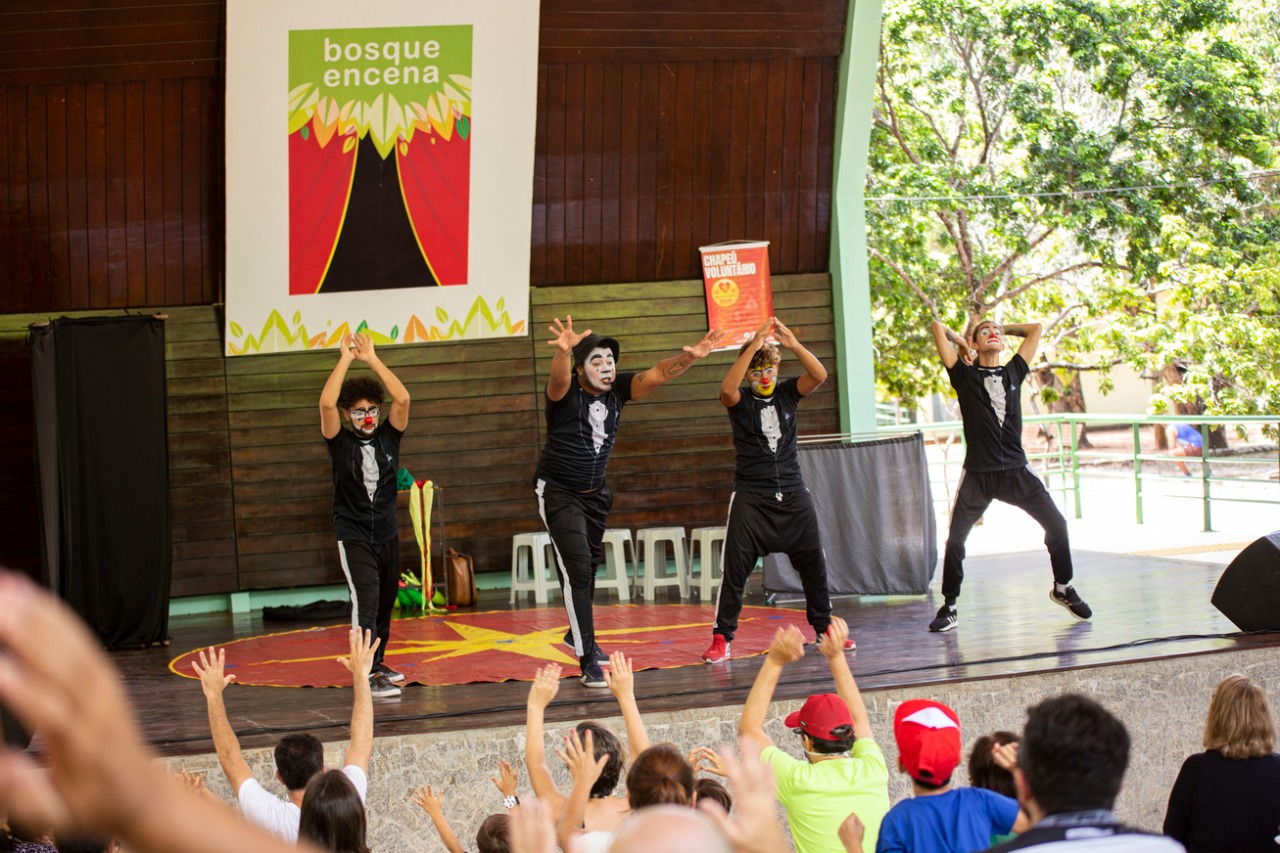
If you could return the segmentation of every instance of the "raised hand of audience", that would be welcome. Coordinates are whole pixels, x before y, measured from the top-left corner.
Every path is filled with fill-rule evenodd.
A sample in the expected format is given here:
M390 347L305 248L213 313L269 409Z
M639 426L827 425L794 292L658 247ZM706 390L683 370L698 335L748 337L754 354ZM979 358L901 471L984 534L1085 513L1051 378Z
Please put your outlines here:
M16 816L66 831L80 830L119 836L140 853L240 853L245 850L282 853L299 849L248 825L228 809L209 803L170 778L144 744L119 676L85 626L65 605L21 576L0 570L0 688L0 700L28 730L39 731L50 760L48 769L35 768L29 755L0 752L0 802L31 804L31 811Z
M845 655L844 645L848 637L848 626L844 619L832 615L830 623L825 633L818 638L818 649L828 660Z
M841 824L838 829L838 836L847 853L862 853L865 832L865 828L856 813L851 813Z
M443 816L443 790L436 791L429 785L420 786L411 795L412 801L434 819Z
M630 660L621 651L615 651L610 654L610 662L609 669L604 670L604 676L609 689L620 703L628 699L634 699L634 674Z
M791 845L777 817L776 786L772 768L760 759L761 745L751 738L739 738L740 758L726 751L721 757L721 762L732 785L735 804L735 816L732 820L720 805L712 801L699 801L698 808L707 813L716 821L740 853L790 853Z
M691 750L687 758L690 765L697 771L705 771L717 776L724 777L728 775L722 758L713 748L705 746L699 746Z
M200 680L203 692L207 696L215 696L221 694L227 685L235 681L235 674L225 674L225 649L212 647L200 650L198 661L192 660L192 668Z
M497 765L498 775L490 778L504 798L515 796L518 782L518 773L509 762L500 759Z
M995 743L992 749L992 757L997 766L1011 773L1018 767L1018 750L1019 744L1015 742L1005 744Z
M556 752L570 773L575 791L579 789L589 791L599 778L610 757L606 753L597 760L594 756L594 737L590 729L581 737L576 729L572 729L564 739L565 748L557 748Z
M349 632L349 657L338 657L338 662L352 674L353 682L362 681L367 681L371 672L374 653L380 642L379 638L375 637L371 630L352 628Z
M784 628L780 628L776 631L767 651L767 656L776 663L782 665L801 660L804 655L804 638L799 628L794 625L789 625Z
M544 666L538 670L530 687L528 701L528 705L544 709L552 702L558 693L562 672L560 665L552 663Z

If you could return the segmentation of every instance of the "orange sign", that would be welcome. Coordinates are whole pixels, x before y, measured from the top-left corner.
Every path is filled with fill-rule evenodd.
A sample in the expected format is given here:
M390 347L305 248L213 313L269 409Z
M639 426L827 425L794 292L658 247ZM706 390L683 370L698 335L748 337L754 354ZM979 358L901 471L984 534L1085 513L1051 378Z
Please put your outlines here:
M767 242L736 241L700 247L707 308L709 329L720 329L725 333L723 349L737 348L754 334L773 313Z

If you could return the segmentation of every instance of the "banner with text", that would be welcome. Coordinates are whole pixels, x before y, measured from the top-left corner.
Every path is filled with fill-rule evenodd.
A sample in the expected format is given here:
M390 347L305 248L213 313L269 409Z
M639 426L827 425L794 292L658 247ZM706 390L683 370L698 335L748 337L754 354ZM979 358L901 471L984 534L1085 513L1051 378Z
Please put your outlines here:
M445 8L399 0L364 5L324 0L228 0L226 103L226 353L235 355L333 347L350 331L371 335L376 345L526 335L536 99L538 0L481 0Z
M723 349L737 348L755 333L773 313L767 242L736 241L700 247L707 308L709 329L720 329L725 333Z

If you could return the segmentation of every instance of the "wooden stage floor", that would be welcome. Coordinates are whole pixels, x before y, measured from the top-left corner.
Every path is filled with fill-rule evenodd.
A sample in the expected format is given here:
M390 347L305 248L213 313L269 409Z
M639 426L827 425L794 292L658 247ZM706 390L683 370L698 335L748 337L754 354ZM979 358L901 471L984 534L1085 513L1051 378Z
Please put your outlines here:
M937 591L922 597L851 597L835 599L835 612L849 622L859 649L850 661L862 690L1000 677L1184 655L1280 646L1280 633L1243 635L1209 603L1223 566L1159 557L1076 552L1076 587L1095 612L1092 622L1078 622L1047 599L1051 576L1044 551L969 558L957 629L947 634L929 634L926 627L942 600ZM137 709L145 735L162 755L180 755L213 752L199 682L175 676L166 669L170 659L193 648L301 626L265 625L257 612L245 618L222 614L172 619L170 648L112 652ZM523 724L527 681L434 687L408 686L400 698L375 700L376 736ZM245 748L271 746L282 732L308 731L326 741L346 739L350 708L350 690L230 686L225 697L231 722ZM752 656L713 666L702 665L637 672L636 691L642 712L742 705L762 659ZM616 715L616 705L607 690L590 690L567 678L546 717L555 722ZM790 699L829 689L829 671L819 654L786 668L775 698ZM482 593L480 609L507 609L507 590ZM764 604L756 573L748 604ZM777 605L803 609L803 601L780 601Z

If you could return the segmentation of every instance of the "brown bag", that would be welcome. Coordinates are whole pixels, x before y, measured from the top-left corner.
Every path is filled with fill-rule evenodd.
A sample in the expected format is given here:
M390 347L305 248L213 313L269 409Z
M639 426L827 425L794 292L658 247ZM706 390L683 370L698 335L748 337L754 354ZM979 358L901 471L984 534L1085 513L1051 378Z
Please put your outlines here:
M444 562L446 568L447 604L466 607L477 604L477 598L473 559L470 554L460 554L451 547L446 550Z

